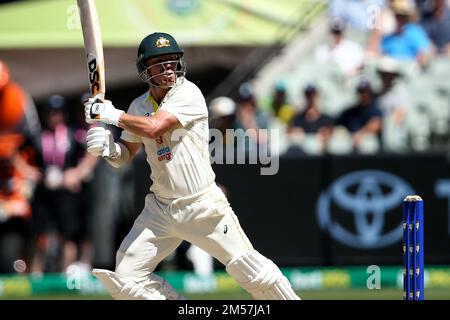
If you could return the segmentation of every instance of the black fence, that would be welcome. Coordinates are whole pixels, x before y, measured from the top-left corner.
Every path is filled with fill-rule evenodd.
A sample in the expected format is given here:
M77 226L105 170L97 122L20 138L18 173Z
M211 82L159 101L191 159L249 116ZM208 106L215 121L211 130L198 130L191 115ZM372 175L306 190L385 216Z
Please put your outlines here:
M229 192L229 200L243 227L255 248L282 266L376 264L402 264L402 228L401 223L403 198L410 194L419 194L425 201L425 264L450 263L450 165L445 155L420 154L399 156L333 156L290 158L280 158L278 174L261 176L261 165L240 164L214 165L217 183L222 184ZM139 188L138 198L143 199L148 186L144 184ZM141 159L138 166L146 166L145 160Z

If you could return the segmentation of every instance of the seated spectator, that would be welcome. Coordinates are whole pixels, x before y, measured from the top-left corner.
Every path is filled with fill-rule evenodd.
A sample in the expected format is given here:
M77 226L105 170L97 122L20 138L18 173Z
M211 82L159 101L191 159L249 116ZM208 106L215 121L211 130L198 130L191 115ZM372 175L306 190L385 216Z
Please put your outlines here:
M435 7L435 0L414 0L417 11L420 16L421 20L432 18ZM446 0L444 0L445 3Z
M355 75L359 73L363 64L364 54L362 47L356 42L346 39L344 35L345 31L345 24L342 20L336 19L332 21L330 28L330 43L320 45L316 50L316 60L321 63L335 63L344 75L349 76Z
M343 126L351 133L354 150L357 151L364 147L363 145L367 137L374 137L375 135L379 147L382 124L382 113L378 106L376 98L371 85L367 80L362 80L357 86L356 92L358 96L356 104L343 111L336 119L335 126Z
M437 54L450 56L450 6L443 0L429 0L425 1L417 1L425 8L421 9L426 13L422 15L420 23L425 30L435 46L435 50Z
M415 22L417 15L415 8L408 0L393 0L390 7L395 16L396 24L396 29L393 33L383 36L381 40L381 54L390 56L398 60L415 62L422 67L428 62L431 51L431 42L423 28Z
M245 143L245 149L247 153L256 148L257 151L260 147L267 148L268 146L268 136L266 131L261 129L268 129L269 123L267 115L259 108L252 88L249 83L242 83L239 88L238 99L236 113L235 129L243 129L249 138Z
M285 83L281 81L276 81L275 85L271 103L272 111L275 117L280 120L284 125L290 123L295 112L294 107L288 101L287 92Z
M381 88L377 95L380 109L383 112L384 116L392 116L395 120L396 124L402 122L405 116L407 103L409 100L409 95L406 88L400 80L402 76L401 68L397 60L387 57L382 57L378 62L376 69L378 75L381 81Z
M304 142L304 137L307 135L314 135L318 146L318 153L321 153L325 150L326 144L332 132L333 123L333 119L330 117L321 113L319 101L320 98L318 90L314 85L310 84L305 87L304 92L305 102L306 100L304 111L295 116L292 121L288 130L291 139L295 141Z
M408 91L404 84L401 80L402 74L400 67L397 61L388 57L384 57L378 61L377 72L381 81L381 90L377 93L380 110L383 112L383 120L384 124L383 135L383 146L386 150L393 151L403 151L407 146L407 141L406 112L411 103Z
M227 129L234 129L235 118L236 104L231 98L224 96L213 98L209 104L209 112L210 128L219 130L221 134L222 139L222 143L224 147L234 147L234 141L230 135L230 131L227 132ZM212 143L214 144L214 140Z

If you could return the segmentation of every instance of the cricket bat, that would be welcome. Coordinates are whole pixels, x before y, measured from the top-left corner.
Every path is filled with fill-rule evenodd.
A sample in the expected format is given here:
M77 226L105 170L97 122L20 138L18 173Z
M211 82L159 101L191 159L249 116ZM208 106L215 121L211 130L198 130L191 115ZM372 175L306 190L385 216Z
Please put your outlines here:
M99 18L97 12L94 0L77 0L83 36L86 61L91 97L96 97L103 101L105 97L105 79L104 62L103 49ZM108 150L105 148L103 156L109 155ZM105 128L105 125L99 125Z
M88 76L90 91L92 97L97 96L99 99L104 100L105 92L105 82L104 59L100 24L94 0L77 0L84 42L84 46L86 59L86 64L88 72Z

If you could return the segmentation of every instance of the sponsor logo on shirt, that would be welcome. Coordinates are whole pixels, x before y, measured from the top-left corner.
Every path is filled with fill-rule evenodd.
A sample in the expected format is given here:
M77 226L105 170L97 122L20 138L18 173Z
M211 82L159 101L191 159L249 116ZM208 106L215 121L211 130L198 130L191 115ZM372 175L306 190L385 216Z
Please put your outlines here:
M155 140L158 147L159 148L157 152L158 160L159 161L167 160L171 160L172 156L171 149L168 147L163 145L164 142L162 136L159 137L155 139Z
M169 147L164 147L160 149L157 152L158 157L158 161L169 160L171 160L172 156L172 155L171 151Z

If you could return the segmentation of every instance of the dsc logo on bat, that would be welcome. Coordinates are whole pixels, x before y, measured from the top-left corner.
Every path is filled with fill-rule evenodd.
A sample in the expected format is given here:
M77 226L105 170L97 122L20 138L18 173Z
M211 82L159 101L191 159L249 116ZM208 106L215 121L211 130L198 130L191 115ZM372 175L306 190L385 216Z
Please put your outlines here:
M93 96L97 94L97 93L101 91L100 78L100 76L98 68L97 58L93 55L89 55L87 60L88 62L89 81L91 86L90 91Z

